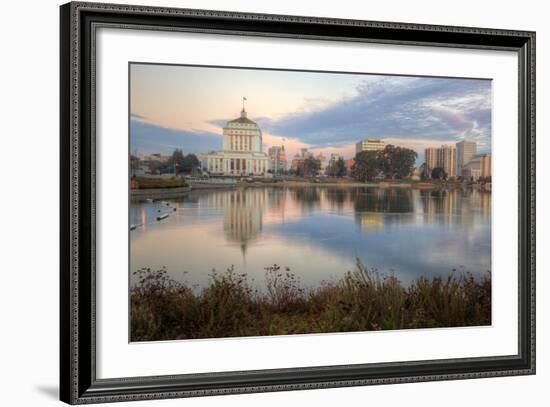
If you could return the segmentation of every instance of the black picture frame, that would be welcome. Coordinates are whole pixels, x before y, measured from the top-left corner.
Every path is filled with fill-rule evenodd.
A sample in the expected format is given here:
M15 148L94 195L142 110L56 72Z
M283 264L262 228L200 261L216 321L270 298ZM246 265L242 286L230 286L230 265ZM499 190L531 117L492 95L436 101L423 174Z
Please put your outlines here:
M76 404L304 389L517 375L535 374L535 32L352 20L121 5L74 2L60 6L60 182L61 186L60 203L60 399L67 403ZM519 301L518 354L507 356L330 366L232 372L104 379L96 379L95 306L95 123L95 79L94 38L96 27L113 26L135 29L175 30L224 34L330 40L513 51L518 53L519 67L518 143L519 149L519 234L518 295Z

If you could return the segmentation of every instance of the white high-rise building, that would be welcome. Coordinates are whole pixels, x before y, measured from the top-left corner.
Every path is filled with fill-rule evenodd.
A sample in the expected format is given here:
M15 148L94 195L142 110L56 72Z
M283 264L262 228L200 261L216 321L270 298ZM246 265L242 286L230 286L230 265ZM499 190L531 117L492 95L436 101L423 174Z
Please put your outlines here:
M477 146L475 142L464 140L463 141L456 143L456 148L457 154L456 163L457 167L456 172L457 176L463 176L462 171L463 167L476 155Z
M425 175L429 177L431 176L431 172L434 168L438 167L438 149L436 148L426 148L425 151L425 169L426 173Z
M457 148L445 145L443 145L439 148L429 148L425 149L425 153L426 175L430 176L433 169L436 168L442 168L445 172L449 178L456 176L456 149Z
M479 154L472 157L469 161L463 168L463 177L468 180L472 179L476 181L480 178L487 178L492 176L492 159L491 154Z
M441 166L449 178L456 176L456 149L457 148L445 145L438 149L438 160Z
M268 154L270 161L270 168L273 174L283 174L286 172L287 166L286 154L284 146L273 146L268 149Z
M384 150L385 146L384 142L380 140L366 139L367 140L362 140L356 143L356 154L361 152L364 151L375 151Z
M203 168L212 174L221 175L231 175L240 176L265 174L270 167L268 155L264 153L263 149L262 134L260 127L253 121L248 118L244 106L244 98L243 101L243 107L240 117L230 121L226 125L223 129L223 151L213 151L198 155L203 164Z

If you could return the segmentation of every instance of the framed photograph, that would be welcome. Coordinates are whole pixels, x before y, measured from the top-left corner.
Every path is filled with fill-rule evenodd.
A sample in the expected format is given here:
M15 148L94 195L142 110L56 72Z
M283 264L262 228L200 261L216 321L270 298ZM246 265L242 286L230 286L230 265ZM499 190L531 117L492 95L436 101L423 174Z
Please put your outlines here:
M516 375L535 374L535 32L504 30L74 2L61 6L61 175L61 392L61 401L76 404Z

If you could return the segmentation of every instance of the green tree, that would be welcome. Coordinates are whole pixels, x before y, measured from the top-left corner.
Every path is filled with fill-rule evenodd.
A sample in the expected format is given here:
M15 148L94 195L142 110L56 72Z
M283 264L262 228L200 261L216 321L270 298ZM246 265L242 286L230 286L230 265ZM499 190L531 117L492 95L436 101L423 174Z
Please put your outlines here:
M184 159L183 151L180 149L175 149L171 156L169 161L172 166L175 165L180 165L183 163Z
M319 160L312 157L307 157L301 161L298 166L298 175L305 177L312 177L316 175L320 169L321 165Z
M326 171L327 175L331 176L340 177L344 176L347 172L344 160L340 157L339 159L332 161Z
M360 151L355 157L354 163L351 171L352 177L361 182L365 182L371 180L379 174L381 170L381 154L376 151Z
M181 165L181 171L185 173L189 173L200 166L200 162L196 155L194 154L189 154L184 157L184 158Z
M418 154L413 150L404 147L394 146L390 144L386 146L384 150L381 153L381 169L387 178L403 178L409 175L413 169Z
M440 167L435 167L437 168L433 168L431 172L431 177L432 179L445 180L447 179L447 174L444 170L444 169Z

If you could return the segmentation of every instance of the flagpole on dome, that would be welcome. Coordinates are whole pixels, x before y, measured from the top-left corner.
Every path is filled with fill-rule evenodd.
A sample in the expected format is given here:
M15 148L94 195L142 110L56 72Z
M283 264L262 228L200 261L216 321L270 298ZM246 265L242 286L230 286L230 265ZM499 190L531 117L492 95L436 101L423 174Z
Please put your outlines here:
M243 105L241 113L241 117L246 117L245 104L244 102L248 99L245 97L243 97L242 103Z

